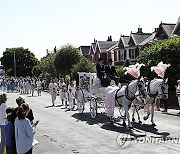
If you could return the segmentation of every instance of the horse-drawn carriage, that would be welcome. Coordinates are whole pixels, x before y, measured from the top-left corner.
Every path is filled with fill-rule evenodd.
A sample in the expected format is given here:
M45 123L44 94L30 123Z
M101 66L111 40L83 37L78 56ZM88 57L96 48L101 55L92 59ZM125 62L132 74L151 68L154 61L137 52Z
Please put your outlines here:
M137 64L124 68L128 71L125 71L130 74L136 78L136 79L132 81L128 84L120 88L114 85L106 87L102 87L101 84L100 80L97 78L96 73L93 73L79 72L79 86L81 90L80 90L79 94L81 97L80 101L78 101L78 109L81 114L84 110L85 103L90 100L90 114L92 118L96 118L97 114L97 110L99 107L103 107L105 109L106 115L110 117L110 120L114 115L114 111L116 103L119 108L121 118L123 118L123 125L126 125L125 121L128 120L128 127L132 127L130 120L129 109L130 108L133 101L133 100L137 100L136 98L140 96L142 96L144 101L144 105L148 105L150 104L154 105L157 98L157 96L165 96L165 94L167 98L168 93L168 89L167 80L163 79L155 79L150 82L148 87L146 90L145 83L141 77L140 79L140 67L144 65L142 64ZM147 115L144 119L146 121L150 114L150 112L148 109ZM154 126L153 116L154 112L154 110L153 109L151 118L152 117L151 121ZM166 69L168 66L167 64Z

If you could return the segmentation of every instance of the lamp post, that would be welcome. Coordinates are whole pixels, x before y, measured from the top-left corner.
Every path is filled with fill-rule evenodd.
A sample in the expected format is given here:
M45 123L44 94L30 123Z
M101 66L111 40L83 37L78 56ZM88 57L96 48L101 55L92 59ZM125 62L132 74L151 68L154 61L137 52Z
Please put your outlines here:
M16 56L14 51L14 77L16 77Z

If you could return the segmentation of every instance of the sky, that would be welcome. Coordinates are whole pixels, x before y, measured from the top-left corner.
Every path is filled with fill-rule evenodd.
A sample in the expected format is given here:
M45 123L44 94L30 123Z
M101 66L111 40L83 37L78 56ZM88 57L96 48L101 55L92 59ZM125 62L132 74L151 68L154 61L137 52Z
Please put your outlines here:
M152 32L161 22L168 23L176 23L180 15L180 0L0 0L0 58L2 55L6 48L22 47L27 48L39 59L47 55L46 49L52 51L56 45L57 49L66 44L69 43L76 47L83 45L90 45L94 40L94 38L99 41L106 41L107 37L111 35L113 41L118 41L121 35L130 35L131 31L136 33L139 26L143 29L143 32Z

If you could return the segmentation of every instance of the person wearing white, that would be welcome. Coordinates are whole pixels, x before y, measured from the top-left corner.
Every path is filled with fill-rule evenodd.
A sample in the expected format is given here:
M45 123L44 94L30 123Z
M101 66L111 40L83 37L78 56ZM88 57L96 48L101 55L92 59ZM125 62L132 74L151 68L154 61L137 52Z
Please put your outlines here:
M74 107L75 103L75 87L73 82L72 80L68 86L68 90L69 102L69 107L71 111Z
M37 82L36 80L37 90L38 96L41 96L42 83L40 79L39 78Z
M58 88L57 82L56 84L54 80L52 80L49 85L49 91L51 95L52 101L52 106L56 105L55 104L56 97L57 93L57 86Z
M63 94L64 94L63 100L65 103L65 108L67 108L68 95L67 89L66 86L63 90Z
M1 94L0 97L0 122L1 136L0 153L1 154L3 153L3 151L5 144L5 129L6 117L7 115L6 116L6 111L7 105L4 103L6 103L6 99L5 101L3 95L7 96L5 95L7 94Z
M64 89L66 86L66 85L63 78L61 78L59 84L59 94L62 104L63 106L64 104Z
M180 107L180 80L177 81L176 91L176 95L178 99L178 103ZM178 114L180 115L180 111Z
M17 153L19 154L23 154L27 153L28 154L32 154L32 149L35 144L37 144L37 141L35 139L34 134L35 136L35 131L33 127L34 127L38 124L38 120L36 123L31 124L31 122L25 117L27 116L29 112L29 108L28 104L24 103L19 107L19 108L17 112L17 118L15 120L15 133L16 145Z

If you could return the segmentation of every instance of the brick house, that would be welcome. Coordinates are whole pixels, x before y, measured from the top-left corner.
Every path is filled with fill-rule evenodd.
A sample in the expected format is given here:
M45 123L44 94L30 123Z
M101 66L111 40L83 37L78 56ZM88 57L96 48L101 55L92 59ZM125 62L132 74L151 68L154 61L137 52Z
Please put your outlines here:
M97 62L100 57L103 59L103 63L106 64L107 64L108 59L112 59L114 62L113 58L114 60L114 52L112 52L109 50L108 49L115 45L117 42L117 41L108 40L106 41L97 41L95 48L94 60L96 60L93 62Z

